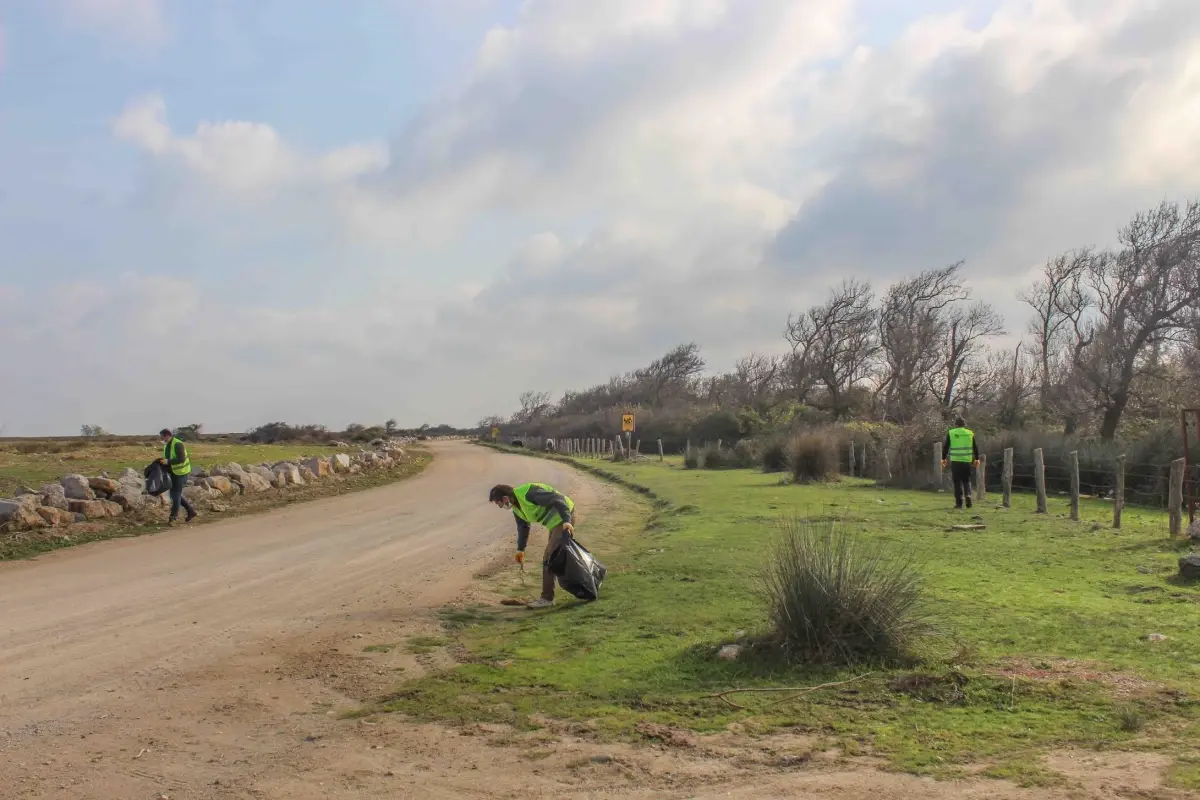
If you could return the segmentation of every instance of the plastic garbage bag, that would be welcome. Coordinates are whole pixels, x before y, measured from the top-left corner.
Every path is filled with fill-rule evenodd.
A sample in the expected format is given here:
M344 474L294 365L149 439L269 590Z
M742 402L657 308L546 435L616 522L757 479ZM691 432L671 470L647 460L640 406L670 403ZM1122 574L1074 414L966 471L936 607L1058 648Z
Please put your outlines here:
M152 496L159 496L168 491L171 485L170 474L165 466L156 461L149 464L143 471L146 493Z
M606 567L573 537L567 536L551 555L548 564L550 571L554 574L563 590L582 600L591 601L597 599L601 585L606 575Z

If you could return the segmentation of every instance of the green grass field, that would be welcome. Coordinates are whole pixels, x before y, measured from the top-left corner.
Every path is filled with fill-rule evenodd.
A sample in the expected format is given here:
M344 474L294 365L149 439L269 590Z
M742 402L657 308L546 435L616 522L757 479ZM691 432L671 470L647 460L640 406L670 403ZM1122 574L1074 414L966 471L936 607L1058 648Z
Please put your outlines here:
M1060 747L1164 749L1182 757L1170 776L1176 785L1200 788L1200 776L1187 754L1200 731L1200 703L1192 696L1200 676L1200 589L1173 582L1180 545L1167 542L1162 514L1126 508L1123 531L1111 531L1111 507L1085 502L1082 522L1068 521L1065 499L1052 499L1050 515L1035 515L1032 497L1017 497L1008 511L993 497L972 512L953 512L948 494L882 490L856 479L825 486L783 486L778 476L749 471L695 472L654 463L601 465L615 479L641 488L610 509L590 509L577 534L611 569L599 602L586 605L562 597L553 611L535 612L496 606L448 609L443 620L472 658L454 671L403 686L377 708L425 719L499 721L530 728L538 715L595 721L606 736L633 737L636 722L652 721L705 732L736 724L748 732L785 728L811 733L823 746L882 755L897 769L946 777L983 765L989 774L1028 783L1055 782L1034 755ZM765 609L757 578L783 515L836 519L860 533L916 555L946 635L919 670L879 670L854 683L791 699L785 694L743 694L731 697L744 711L706 695L736 687L802 687L857 677L871 668L838 671L780 667L750 655L731 662L716 659L718 647L765 631ZM531 597L536 579L523 587L511 571L494 580L501 593ZM984 531L948 531L976 513L987 522ZM1149 642L1151 632L1168 638Z
M11 440L0 443L0 497L10 496L20 486L25 485L36 489L44 483L57 481L64 474L77 473L93 476L102 471L117 473L128 466L140 471L151 461L161 455L162 445L155 440L149 439L143 442L116 440L92 443L76 440L61 442L50 440ZM257 445L226 442L197 442L189 445L189 454L193 464L204 465L233 462L250 464L334 453L338 449L314 444L288 445Z

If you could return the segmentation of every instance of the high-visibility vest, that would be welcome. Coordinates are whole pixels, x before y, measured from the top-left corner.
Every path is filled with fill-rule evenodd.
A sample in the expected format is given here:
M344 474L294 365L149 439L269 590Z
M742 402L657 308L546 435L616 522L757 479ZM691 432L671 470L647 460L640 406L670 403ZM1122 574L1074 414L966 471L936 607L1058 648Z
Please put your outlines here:
M164 457L167 461L173 474L181 476L190 474L191 470L190 459L187 454L185 446L185 457L181 464L173 464L171 463L176 453L176 448L184 446L181 440L177 438L173 438L164 445Z
M526 496L530 490L535 488L552 492L557 491L548 485L539 483L528 483L514 488L514 493L517 501L513 510L517 517L529 523L538 523L551 530L564 522L558 512L551 508L543 507L529 501ZM573 511L574 507L573 501L564 495L565 500L568 510Z
M964 462L971 463L974 459L974 434L972 430L965 428L955 428L948 431L950 447L948 459L953 462Z

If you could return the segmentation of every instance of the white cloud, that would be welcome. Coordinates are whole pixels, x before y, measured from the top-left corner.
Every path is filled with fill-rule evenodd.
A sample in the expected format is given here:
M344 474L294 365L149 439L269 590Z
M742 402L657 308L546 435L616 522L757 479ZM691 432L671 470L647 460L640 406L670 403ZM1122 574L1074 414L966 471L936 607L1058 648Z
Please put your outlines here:
M171 33L167 18L165 0L55 0L67 21L74 26L90 30L123 44L132 44L149 49L157 49L170 38Z
M313 152L261 121L211 121L184 132L171 128L161 96L136 98L114 122L112 131L147 154L154 190L186 195L188 214L171 213L202 230L226 203L235 205L240 220L283 248L318 227L341 245L370 251L327 264L352 291L335 299L319 294L282 304L209 291L199 274L127 279L117 286L62 288L54 300L71 308L67 325L28 325L32 371L68 398L82 385L119 419L90 419L111 428L141 424L127 397L152 407L176 380L188 381L191 418L228 428L276 418L337 423L393 416L468 421L508 407L520 389L573 387L643 363L678 342L695 338L718 367L752 349L777 349L785 316L849 275L883 282L899 274L965 258L980 293L1010 315L1009 329L1024 327L1013 291L1031 266L1062 248L1105 242L1131 213L1162 198L1200 193L1200 106L1200 23L1189 0L1010 0L982 24L961 13L919 19L890 41L860 42L851 1L609 0L583 4L528 0L515 21L486 34L465 83L426 109L393 139ZM106 371L81 367L87 380L41 368L68 361L81 342L110 353L141 352L171 306L183 309L185 331L169 359L128 359ZM75 421L84 412L49 402L36 413Z

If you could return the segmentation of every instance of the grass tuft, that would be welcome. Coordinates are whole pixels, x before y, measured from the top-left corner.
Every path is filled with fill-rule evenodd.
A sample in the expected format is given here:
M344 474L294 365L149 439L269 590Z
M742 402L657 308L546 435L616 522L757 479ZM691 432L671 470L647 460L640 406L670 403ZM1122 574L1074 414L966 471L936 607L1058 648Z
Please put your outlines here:
M881 543L863 538L830 521L816 522L788 518L781 522L782 535L772 552L763 577L773 641L788 662L831 665L890 665L917 662L916 647L935 632L922 595L923 580L911 557L898 555Z
M796 483L805 484L837 480L838 476L838 462L833 443L828 436L816 432L800 434L793 439L790 446L790 465L793 478Z

